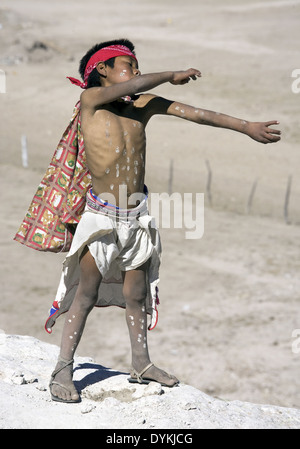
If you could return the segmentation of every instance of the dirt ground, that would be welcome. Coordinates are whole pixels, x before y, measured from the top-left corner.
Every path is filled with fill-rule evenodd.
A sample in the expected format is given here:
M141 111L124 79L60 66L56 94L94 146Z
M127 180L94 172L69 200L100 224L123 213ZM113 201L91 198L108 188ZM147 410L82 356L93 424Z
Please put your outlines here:
M1 247L1 301L0 328L8 334L30 335L59 345L63 319L59 320L51 337L43 330L44 322L56 291L64 255L39 253L12 241L72 112L82 90L66 81L66 76L78 76L78 61L94 43L125 36L134 42L142 73L193 68L201 69L203 78L186 86L163 85L153 91L167 98L252 121L279 120L282 133L281 143L264 146L232 131L206 127L169 117L154 117L147 128L147 184L151 192L168 192L171 160L173 164L173 192L205 193L205 230L202 239L186 239L186 229L161 229L163 249L160 289L159 324L148 336L152 360L187 383L217 397L300 408L300 347L296 339L300 325L299 300L300 282L299 277L300 195L299 114L300 95L293 88L292 72L299 67L299 41L300 1L244 1L238 0L206 2L201 0L171 1L144 0L114 1L106 5L96 0L85 1L3 0L0 7L0 91L5 78L5 93L0 93ZM123 310L113 308L92 311L78 353L114 369L127 371L130 363L130 350ZM28 151L28 167L22 166L21 137L26 136ZM211 169L211 203L207 196L208 163ZM287 199L288 180L292 185Z

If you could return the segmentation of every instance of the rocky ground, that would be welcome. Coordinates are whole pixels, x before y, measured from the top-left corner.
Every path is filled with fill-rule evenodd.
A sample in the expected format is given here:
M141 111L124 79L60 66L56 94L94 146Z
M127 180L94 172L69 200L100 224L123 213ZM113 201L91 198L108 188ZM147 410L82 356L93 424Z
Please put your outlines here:
M152 382L148 386L127 383L128 373L123 373L106 368L93 362L92 358L80 357L75 358L75 372L74 376L76 387L81 392L82 402L78 404L64 404L51 401L48 386L49 378L59 351L57 346L44 343L32 337L2 334L0 336L0 398L1 402L0 421L0 428L5 429L160 429L300 429L300 410L238 401L226 401L210 396L191 386L183 384L172 389L164 388L159 384Z

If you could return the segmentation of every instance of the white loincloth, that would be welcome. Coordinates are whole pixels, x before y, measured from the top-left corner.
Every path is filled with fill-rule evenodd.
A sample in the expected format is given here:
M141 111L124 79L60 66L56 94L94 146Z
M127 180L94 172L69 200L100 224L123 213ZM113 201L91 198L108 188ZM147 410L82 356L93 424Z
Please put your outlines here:
M127 307L122 292L123 284L122 271L134 270L150 259L147 275L147 288L148 292L146 302L147 313L151 315L151 322L148 330L154 329L158 319L157 306L159 302L158 297L159 270L161 254L161 244L158 230L155 225L154 218L148 214L146 196L136 208L126 210L115 208L97 198L89 191L87 195L86 207L75 233L70 250L63 264L63 271L54 303L55 306L46 323L45 327L47 332L51 334L51 329L59 315L69 310L75 295L79 282L79 259L83 250L87 245L103 278L99 290L96 306L114 306Z

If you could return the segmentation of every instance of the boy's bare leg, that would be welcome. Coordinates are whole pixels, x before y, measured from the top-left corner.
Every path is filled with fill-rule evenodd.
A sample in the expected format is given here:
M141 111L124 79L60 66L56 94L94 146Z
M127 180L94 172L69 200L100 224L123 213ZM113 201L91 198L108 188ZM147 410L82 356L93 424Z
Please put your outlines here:
M61 360L68 361L73 359L75 351L79 343L88 315L94 306L97 300L98 291L102 278L93 258L86 247L80 261L80 282L75 297L71 306L67 313L62 335L60 355L56 368L57 370L66 363ZM55 375L55 381L65 387L65 389L54 383L51 389L53 395L64 400L76 400L80 398L72 380L73 374L73 365L71 364L64 368Z
M124 273L124 283L123 292L126 302L126 319L129 331L132 354L132 366L136 372L140 373L150 362L147 340L147 315L145 305L145 301L147 293L146 280L146 272L148 264L147 263L135 270L128 271ZM171 376L162 370L152 365L145 374L146 377L158 382L163 383L169 386L173 386L179 381L175 376Z

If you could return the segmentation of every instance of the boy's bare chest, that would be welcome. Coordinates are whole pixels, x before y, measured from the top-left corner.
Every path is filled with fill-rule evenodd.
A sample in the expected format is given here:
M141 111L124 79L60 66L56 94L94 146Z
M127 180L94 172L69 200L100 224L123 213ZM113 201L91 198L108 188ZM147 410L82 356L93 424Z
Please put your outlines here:
M109 109L99 109L88 121L87 118L82 120L82 127L85 143L96 145L97 147L100 145L104 148L112 146L116 148L118 147L127 147L131 145L143 146L145 139L145 127L138 114L130 111L126 114L114 109L113 110Z
M135 114L120 114L108 109L100 109L89 118L82 116L82 128L87 159L88 164L90 171L94 178L100 179L107 178L109 174L116 172L125 179L140 169L144 170L145 150L146 142L144 125Z

